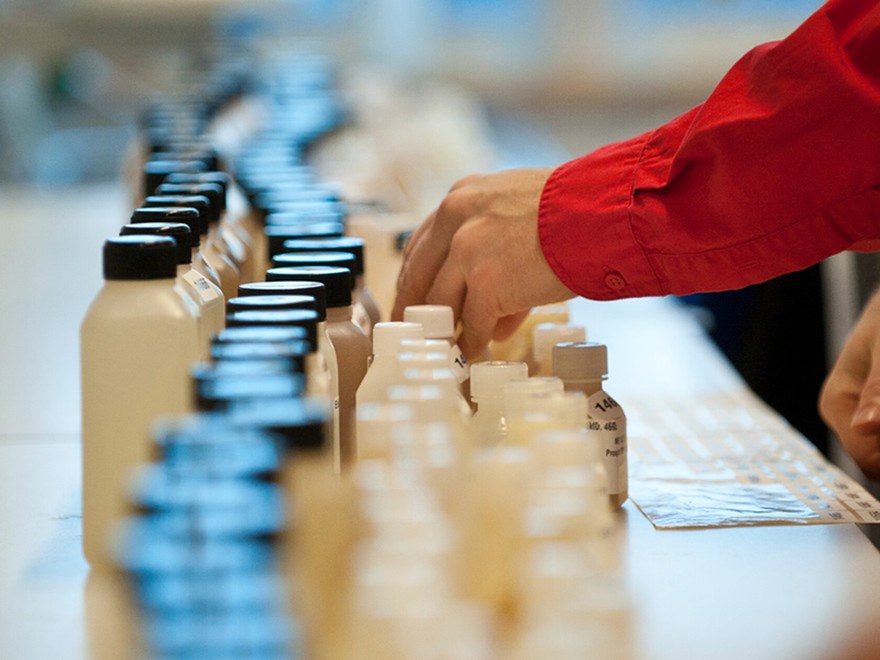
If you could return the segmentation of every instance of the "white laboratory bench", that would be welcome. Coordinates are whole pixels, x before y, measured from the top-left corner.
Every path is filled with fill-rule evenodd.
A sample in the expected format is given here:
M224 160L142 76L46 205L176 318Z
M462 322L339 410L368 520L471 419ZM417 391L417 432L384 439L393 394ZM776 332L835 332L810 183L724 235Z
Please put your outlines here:
M78 325L100 283L101 241L126 220L130 206L118 186L109 184L69 189L26 190L0 189L2 304L0 308L0 585L0 659L101 657L108 641L116 635L126 612L110 605L93 578L86 600L89 570L81 554L78 349ZM854 525L793 525L657 531L630 501L620 514L624 540L624 572L635 607L635 643L640 658L662 660L706 659L797 660L880 657L880 554ZM575 302L573 319L587 324L591 337L609 344L611 375L607 389L623 402L655 392L690 399L696 407L703 396L745 389L733 370L705 338L695 320L669 301L655 299L614 303Z

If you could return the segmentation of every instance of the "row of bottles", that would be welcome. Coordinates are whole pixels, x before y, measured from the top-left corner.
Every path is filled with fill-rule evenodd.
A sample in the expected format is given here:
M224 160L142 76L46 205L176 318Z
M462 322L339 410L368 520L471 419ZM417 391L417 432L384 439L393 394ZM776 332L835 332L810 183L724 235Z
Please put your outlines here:
M572 658L617 644L625 656L629 608L619 578L614 511L626 500L626 436L624 411L601 387L608 371L605 345L586 343L586 329L569 325L565 307L537 308L510 342L492 348L499 359L469 365L458 349L452 308L430 304L408 307L401 323L382 318L392 301L373 295L367 255L400 226L341 198L335 187L319 180L307 160L311 146L347 120L321 60L295 58L259 77L237 59L231 75L239 95L206 103L186 94L159 102L144 117L144 142L132 187L136 206L119 235L104 242L104 285L86 315L81 332L83 415L83 521L85 557L94 568L121 567L132 579L142 618L140 642L156 655L221 655L231 649L284 657L300 649L309 657L415 657L429 652L449 657L541 657L570 642ZM210 639L218 601L224 624L244 626L242 636ZM245 97L259 98L259 123Z

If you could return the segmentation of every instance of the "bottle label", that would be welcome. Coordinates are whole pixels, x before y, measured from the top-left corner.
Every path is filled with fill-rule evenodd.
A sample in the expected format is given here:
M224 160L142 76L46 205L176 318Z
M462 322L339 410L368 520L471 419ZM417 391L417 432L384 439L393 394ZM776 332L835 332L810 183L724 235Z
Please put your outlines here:
M603 463L607 473L609 484L609 493L617 495L627 491L627 449L626 418L622 407L609 395L601 390L591 395L587 400L588 421L587 428L590 433L596 435L599 439Z
M187 281L191 288L199 297L202 302L209 302L215 300L221 295L207 280L207 279L195 270L192 270L183 275L183 279Z
M456 343L450 348L451 366L453 372L458 382L461 383L469 379L469 366L466 358Z

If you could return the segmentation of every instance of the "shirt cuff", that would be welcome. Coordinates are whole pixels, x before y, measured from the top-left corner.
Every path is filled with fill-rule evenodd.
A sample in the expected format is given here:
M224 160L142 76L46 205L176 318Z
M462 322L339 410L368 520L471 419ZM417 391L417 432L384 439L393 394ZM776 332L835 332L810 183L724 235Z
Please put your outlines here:
M635 172L643 157L650 133L626 141L609 145L560 166L551 174L542 192L538 220L539 240L546 260L561 282L579 296L597 300L663 295L660 283L633 231L630 214Z

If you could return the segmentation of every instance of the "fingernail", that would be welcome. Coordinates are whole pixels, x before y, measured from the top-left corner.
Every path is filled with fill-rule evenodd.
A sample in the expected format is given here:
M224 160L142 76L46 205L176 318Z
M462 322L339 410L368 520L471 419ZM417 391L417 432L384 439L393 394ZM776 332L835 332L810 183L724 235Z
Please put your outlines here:
M857 410L852 419L851 426L855 427L864 425L880 423L880 407L873 405L865 405Z

